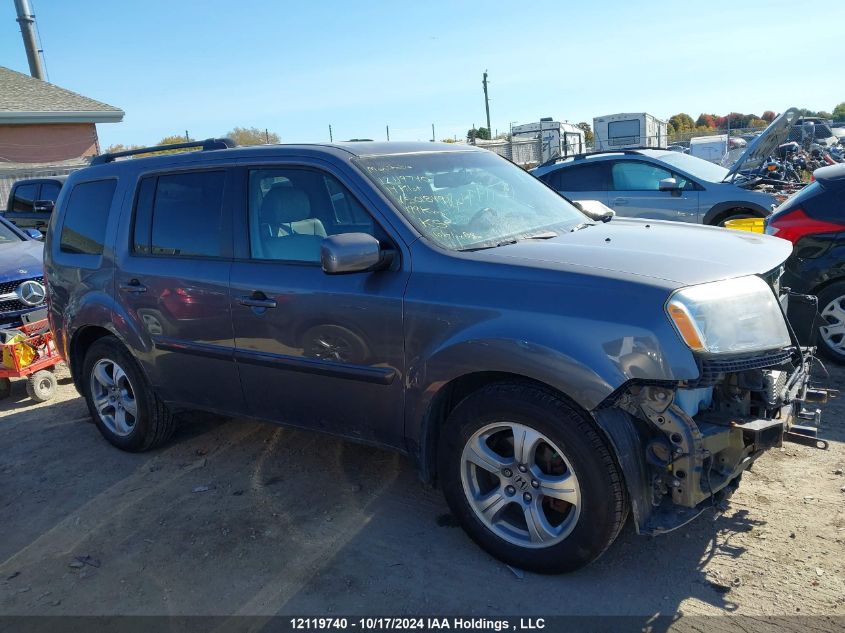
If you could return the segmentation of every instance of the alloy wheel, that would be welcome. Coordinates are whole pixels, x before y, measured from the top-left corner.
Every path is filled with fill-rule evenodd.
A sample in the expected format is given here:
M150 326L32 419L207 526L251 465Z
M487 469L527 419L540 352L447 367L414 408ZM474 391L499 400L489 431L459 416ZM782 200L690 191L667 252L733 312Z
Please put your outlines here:
M109 431L120 437L125 437L131 434L137 421L137 403L134 389L125 371L116 363L109 359L105 358L98 361L92 368L90 384L91 394L95 408L100 419Z
M464 446L461 461L461 477L464 493L472 509L481 522L496 535L510 543L526 548L545 548L561 542L572 532L579 518L581 507L580 487L575 472L566 456L549 438L527 425L511 422L497 422L483 427L473 434Z
M828 303L821 312L824 322L819 329L822 339L829 348L837 353L845 355L845 296L840 296Z

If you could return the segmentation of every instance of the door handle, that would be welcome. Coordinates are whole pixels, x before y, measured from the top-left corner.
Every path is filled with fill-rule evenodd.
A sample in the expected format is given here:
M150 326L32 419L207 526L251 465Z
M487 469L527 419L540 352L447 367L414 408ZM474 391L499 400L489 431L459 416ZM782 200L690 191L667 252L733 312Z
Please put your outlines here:
M262 292L256 291L251 295L238 297L238 303L244 306L262 308L277 308L277 301L270 299Z
M135 293L142 293L147 291L147 287L142 284L137 279L133 279L126 283L119 283L119 289L126 292Z
M624 205L628 204L629 200L625 198L618 197L614 199L613 204L620 205Z

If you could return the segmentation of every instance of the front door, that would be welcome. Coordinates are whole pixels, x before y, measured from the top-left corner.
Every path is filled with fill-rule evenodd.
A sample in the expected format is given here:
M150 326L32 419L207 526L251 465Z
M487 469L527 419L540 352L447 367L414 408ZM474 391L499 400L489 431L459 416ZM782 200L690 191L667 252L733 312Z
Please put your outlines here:
M689 222L698 222L698 195L694 183L660 166L648 162L636 160L619 160L612 163L611 172L611 189L608 193L609 205L620 216ZM676 178L679 188L673 191L660 191L659 182L667 178Z
M229 209L223 209L226 170L205 170L151 175L141 179L135 205L130 252L118 248L117 296L123 311L141 330L142 349L136 351L141 362L152 369L148 372L157 390L165 400L222 412L242 413L243 399L234 358L234 344L229 307L229 276L231 268L231 226Z
M254 416L293 425L321 430L394 446L402 446L403 370L402 298L408 274L398 256L390 270L329 276L320 266L320 246L324 236L361 231L377 237L386 247L396 245L349 189L330 173L309 167L283 167L242 169L243 252L234 261L231 278L231 305L237 360L247 406Z

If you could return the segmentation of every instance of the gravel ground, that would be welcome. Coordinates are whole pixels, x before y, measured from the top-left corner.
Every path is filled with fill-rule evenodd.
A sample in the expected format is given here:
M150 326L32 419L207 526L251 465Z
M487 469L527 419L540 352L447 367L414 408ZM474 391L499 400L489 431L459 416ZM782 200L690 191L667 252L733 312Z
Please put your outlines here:
M652 615L656 614L845 615L845 420L845 396L824 408L825 435L832 441L827 452L789 443L758 460L722 516L704 515L683 529L657 538L637 537L630 524L602 559L578 573L554 577L515 573L477 548L454 523L439 493L420 484L409 462L398 455L317 435L244 420L224 420L196 414L187 417L169 446L144 455L125 454L107 444L95 429L65 370L61 370L60 395L50 403L34 404L26 398L23 381L15 382L12 397L0 405L0 614L123 614L206 615L468 613L480 615ZM836 368L827 385L845 390L845 370Z

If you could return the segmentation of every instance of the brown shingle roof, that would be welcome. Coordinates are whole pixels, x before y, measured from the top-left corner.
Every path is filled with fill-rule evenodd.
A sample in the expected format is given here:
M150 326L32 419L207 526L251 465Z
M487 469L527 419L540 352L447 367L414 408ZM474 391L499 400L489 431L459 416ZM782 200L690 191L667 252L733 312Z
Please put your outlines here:
M52 84L0 66L0 123L63 122L116 122L122 120L124 112L112 106L78 94Z

